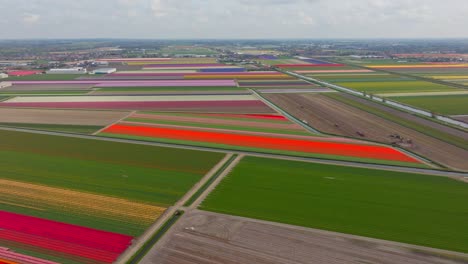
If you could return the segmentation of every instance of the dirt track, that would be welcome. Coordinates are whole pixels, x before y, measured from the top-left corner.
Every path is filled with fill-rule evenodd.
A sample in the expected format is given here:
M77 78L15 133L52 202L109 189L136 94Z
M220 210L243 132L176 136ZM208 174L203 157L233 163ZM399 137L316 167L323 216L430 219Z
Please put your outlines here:
M189 212L167 233L165 237L140 263L145 264L161 263L174 264L186 264L190 263L207 264L243 264L247 263L264 264L290 264L294 263L323 264L369 263L390 264L399 263L412 264L431 264L468 263L467 255L454 253L451 257L458 258L458 262L452 259L437 257L435 252L431 249L422 249L416 246L405 245L397 243L339 234L311 229L290 226L195 210ZM444 252L445 257L452 254Z
M31 109L0 108L0 123L18 123L41 124L79 125L92 125L101 126L113 123L117 121L128 114L130 112L116 111L96 111L74 110L53 110Z
M451 168L468 171L468 163L465 161L468 156L468 151L423 134L361 110L339 102L320 94L272 94L264 96L274 103L301 120L305 120L314 128L325 133L371 140L389 144L398 141L390 136L397 134L407 139L411 139L413 144L401 145L404 148ZM363 134L364 136L358 135L358 132Z

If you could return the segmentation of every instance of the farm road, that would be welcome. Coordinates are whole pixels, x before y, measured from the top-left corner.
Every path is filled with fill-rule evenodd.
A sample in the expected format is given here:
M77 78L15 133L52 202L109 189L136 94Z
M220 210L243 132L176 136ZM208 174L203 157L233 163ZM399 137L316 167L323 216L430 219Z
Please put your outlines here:
M164 224L170 218L187 202L187 200L191 198L193 194L209 180L223 165L225 163L231 158L233 154L229 153L219 162L197 183L178 201L175 205L168 208L156 221L151 227L147 229L145 233L139 237L137 239L119 258L116 263L127 263L133 255L135 255L140 248L145 244L145 242L151 239L152 235L156 233Z

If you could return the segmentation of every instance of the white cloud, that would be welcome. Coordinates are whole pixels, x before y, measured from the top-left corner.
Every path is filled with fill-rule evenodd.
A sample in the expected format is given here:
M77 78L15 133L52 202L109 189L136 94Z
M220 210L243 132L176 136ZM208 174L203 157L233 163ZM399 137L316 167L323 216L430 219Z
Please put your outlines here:
M35 24L40 21L41 16L38 14L27 13L23 14L23 22L26 24Z
M468 37L468 5L465 0L284 0L98 0L65 1L61 0L0 0L1 9L10 11L3 13L0 23L7 31L2 33L2 37L14 38L31 37L76 37L179 38L304 38L341 37L345 38L364 37Z

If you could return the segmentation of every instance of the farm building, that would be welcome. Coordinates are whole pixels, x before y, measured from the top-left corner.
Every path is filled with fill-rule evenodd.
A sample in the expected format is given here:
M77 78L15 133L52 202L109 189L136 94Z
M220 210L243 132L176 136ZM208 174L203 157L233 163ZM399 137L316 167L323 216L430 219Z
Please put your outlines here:
M8 78L8 74L4 73L0 73L0 79L3 79Z
M86 74L88 70L82 67L76 67L74 68L61 68L51 69L46 72L48 74Z
M99 68L101 69L97 69L91 72L91 74L108 74L116 72L118 70L115 68Z

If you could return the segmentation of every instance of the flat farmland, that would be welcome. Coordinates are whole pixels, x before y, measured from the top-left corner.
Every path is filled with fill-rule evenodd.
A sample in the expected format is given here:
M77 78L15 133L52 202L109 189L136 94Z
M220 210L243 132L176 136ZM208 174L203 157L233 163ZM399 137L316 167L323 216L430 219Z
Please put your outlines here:
M427 110L434 112L438 114L449 115L459 115L468 114L468 94L462 94L460 95L450 95L428 96L417 96L395 97L390 97L389 99L393 100Z
M118 110L122 111L129 110L162 111L186 111L209 112L271 113L275 111L252 95L248 94L236 94L232 95L228 94L221 95L180 95L140 96L49 96L31 97L19 96L0 102L0 107L34 108L51 109L77 109L110 110Z
M209 264L215 263L234 264L254 263L259 264L296 264L300 263L319 264L325 263L346 264L352 262L357 263L369 263L392 264L396 263L417 264L452 264L461 263L465 258L447 252L443 255L430 249L422 250L412 246L392 243L380 240L370 240L366 238L273 223L203 211L196 210L185 214L155 247L147 255L140 263L144 264L157 263L171 263L186 264L190 263Z
M64 132L91 134L119 120L129 114L129 112L113 111L99 111L77 110L58 110L36 109L6 108L0 108L0 126L14 127L40 130Z
M215 127L206 124L197 126L182 124L177 125L161 123L157 120L148 122L119 122L99 132L100 136L177 144L199 146L210 148L236 150L306 157L364 162L407 166L424 167L429 166L417 158L389 146L383 146L373 143L338 137L331 137L309 136L291 134L271 133L274 131L253 132L249 127L245 127L240 130Z
M468 233L460 231L466 226L468 207L465 202L468 197L468 186L463 182L443 177L366 169L250 157L243 159L203 202L200 208L204 210L296 225L400 242L468 253Z
M327 96L318 94L273 94L265 96L277 105L296 117L302 120L306 120L311 126L325 133L349 137L365 139L389 144L396 142L402 147L448 167L461 170L468 170L465 158L468 154L467 150L448 143L444 140L438 139L393 122L368 112L343 103ZM395 134L412 141L411 144L400 144L396 138L390 136ZM361 132L364 136L357 134ZM459 140L463 143L463 138Z
M280 115L254 114L225 114L181 113L160 113L142 112L140 113L134 113L122 121L124 122L146 124L157 124L199 128L207 128L228 130L235 131L258 132L291 135L305 135L310 136L310 132L306 130L301 126L292 122Z
M420 92L455 91L459 91L459 89L444 85L421 81L398 81L394 82L390 81L380 81L378 82L337 82L336 84L344 87L353 89L359 91L376 94L383 93L392 93L415 92Z
M74 125L106 126L119 120L129 114L129 112L115 111L68 110L58 110L36 109L6 108L0 108L0 123L36 124Z
M12 76L2 80L5 81L52 81L56 80L59 81L68 80L72 80L76 79L80 77L86 76L88 75L74 74L37 74L33 75L21 76L16 77Z
M142 234L165 210L179 199L205 174L222 158L223 154L110 142L8 131L0 131L1 137L5 139L0 146L0 198L0 244L19 252L64 263L112 263L131 243L132 239ZM14 221L31 224L32 228L18 228ZM112 246L111 241L115 242L117 246Z

